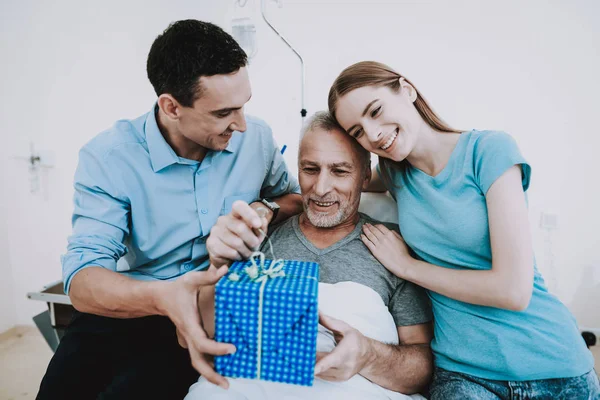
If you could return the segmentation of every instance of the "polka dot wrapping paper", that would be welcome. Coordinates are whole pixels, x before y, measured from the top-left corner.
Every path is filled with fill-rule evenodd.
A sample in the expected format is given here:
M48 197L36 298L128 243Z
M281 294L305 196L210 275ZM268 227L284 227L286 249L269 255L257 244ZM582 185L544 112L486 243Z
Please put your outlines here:
M215 290L215 341L235 344L237 351L233 354L215 357L215 370L224 376L255 379L309 386L313 385L318 325L318 291L319 267L317 263L294 261L282 261L281 272L273 276L252 274L247 272L252 265L251 261L233 263L226 276L217 283ZM269 268L273 260L264 260L264 268Z

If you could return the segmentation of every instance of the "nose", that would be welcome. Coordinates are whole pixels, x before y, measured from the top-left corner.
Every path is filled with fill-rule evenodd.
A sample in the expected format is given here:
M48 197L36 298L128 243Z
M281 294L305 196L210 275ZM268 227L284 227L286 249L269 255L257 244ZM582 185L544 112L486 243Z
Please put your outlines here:
M242 109L238 110L234 113L234 119L229 126L229 130L235 131L244 132L247 128L245 117Z
M320 197L324 197L331 189L331 182L329 174L323 169L317 178L317 181L314 187L314 194Z
M379 125L372 122L367 122L363 124L363 126L364 132L367 137L371 143L376 143L380 141L383 135L382 133Z

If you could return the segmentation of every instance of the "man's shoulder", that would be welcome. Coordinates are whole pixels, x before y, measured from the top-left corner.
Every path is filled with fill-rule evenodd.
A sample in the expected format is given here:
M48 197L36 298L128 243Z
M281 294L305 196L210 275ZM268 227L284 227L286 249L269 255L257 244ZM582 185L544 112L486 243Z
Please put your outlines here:
M374 225L381 224L387 227L388 229L393 230L399 233L399 225L394 223L380 221L373 218L372 218L366 214L362 213L360 213L360 217L362 222L367 223Z
M90 153L102 158L116 151L123 149L129 145L136 145L145 144L146 141L143 132L143 124L147 115L144 115L136 119L131 120L125 119L116 121L111 127L101 132L95 136L82 147L82 151Z
M268 123L261 119L257 117L250 115L246 115L246 119L247 129L246 133L242 135L244 140L248 140L255 141L265 144L272 145L274 142L273 134L271 128Z
M271 132L271 129L269 125L264 120L259 118L255 116L246 114L245 117L248 128L260 130L262 132Z

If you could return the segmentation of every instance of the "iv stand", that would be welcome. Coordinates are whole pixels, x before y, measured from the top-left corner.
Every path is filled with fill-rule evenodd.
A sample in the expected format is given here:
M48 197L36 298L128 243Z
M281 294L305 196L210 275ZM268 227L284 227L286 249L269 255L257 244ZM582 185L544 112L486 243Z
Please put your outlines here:
M261 0L261 13L264 20L267 24L282 40L295 54L299 58L301 66L301 106L302 108L300 113L303 121L307 114L305 107L305 70L304 61L302 57L294 48L281 34L271 23L268 19L265 12L266 7L265 4L267 0Z

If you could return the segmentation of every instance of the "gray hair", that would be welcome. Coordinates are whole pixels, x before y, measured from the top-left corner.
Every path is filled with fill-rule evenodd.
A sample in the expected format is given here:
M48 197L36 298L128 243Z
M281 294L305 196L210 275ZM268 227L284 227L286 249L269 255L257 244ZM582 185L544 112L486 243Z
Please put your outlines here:
M326 111L318 111L307 119L303 126L301 130L301 140L305 135L306 133L312 131L316 129L322 129L326 131L331 131L337 129L344 132L343 128L338 124L336 120L332 117L330 113Z
M327 111L318 111L308 118L301 130L300 141L302 140L307 133L317 129L321 129L328 132L338 130L345 134L345 130L341 127L334 117ZM353 147L357 154L360 161L365 169L370 169L371 156L369 151L363 148L356 140L352 138Z

